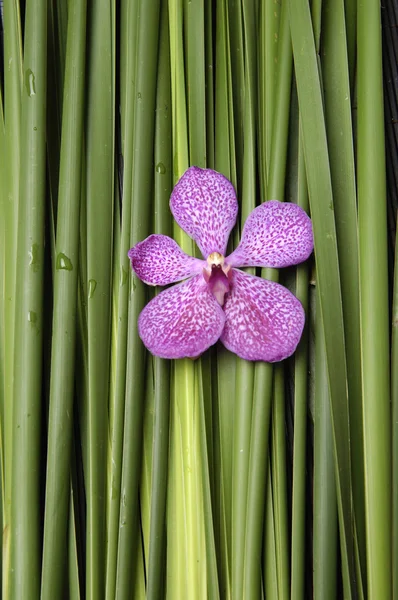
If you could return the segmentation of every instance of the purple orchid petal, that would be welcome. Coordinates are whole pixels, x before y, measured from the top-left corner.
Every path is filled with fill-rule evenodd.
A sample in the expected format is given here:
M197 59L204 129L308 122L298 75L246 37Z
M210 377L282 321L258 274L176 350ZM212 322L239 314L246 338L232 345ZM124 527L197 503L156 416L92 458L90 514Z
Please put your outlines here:
M294 265L302 262L308 258L313 249L313 237L311 220L302 208L292 203L283 203L276 200L272 200L264 203L252 211L248 217L244 226L239 247L225 260L229 264L236 267L255 266L279 268Z
M234 187L223 175L210 169L201 169L197 167L191 167L183 175L174 188L170 200L170 205L174 218L183 230L196 242L206 259L213 251L225 255L229 235L236 221L238 207Z
M186 255L174 240L167 236L154 234L134 246L128 253L133 270L141 280L150 285L158 285L163 286L190 277L195 274L201 273L206 264L204 261Z
M187 281L163 291L150 302L141 312L138 322L138 331L143 342L151 353L162 358L178 358L189 357L194 358L200 355L218 340L224 327L225 317L223 310L210 291L202 275L197 275Z
M305 320L304 310L296 297L280 284L247 274L233 268L232 272L231 293L225 297L224 309L226 321L220 341L230 350L246 360L259 360L269 362L278 362L293 354L301 337Z

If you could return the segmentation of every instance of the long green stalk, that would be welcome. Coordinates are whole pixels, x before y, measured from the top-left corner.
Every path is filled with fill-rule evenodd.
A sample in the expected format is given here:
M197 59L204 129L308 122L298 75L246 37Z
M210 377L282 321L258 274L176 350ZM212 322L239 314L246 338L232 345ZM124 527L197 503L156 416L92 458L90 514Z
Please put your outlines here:
M391 598L398 589L397 466L398 454L397 300L389 298L396 222L395 138L391 124L388 173L391 195L386 214L380 33L385 33L386 58L395 74L396 50L387 21L395 19L393 6L382 7L387 18L380 32L380 5L374 0L295 0L279 3L272 0L120 0L86 1L0 0L0 26L3 39L0 115L0 507L3 530L1 596L10 600L25 598L119 599L196 598L251 600L290 598ZM173 183L193 164L217 169L234 182L240 215L227 251L236 247L246 215L259 203L274 198L310 205L315 241L314 281L308 289L309 263L284 272L288 284L305 305L307 326L316 320L316 335L304 335L294 357L282 365L246 363L218 344L197 360L166 361L147 354L136 328L140 311L155 292L133 275L126 251L152 232L172 235L188 255L198 252L193 243L173 221L168 204ZM387 73L385 86L392 119L398 105ZM278 271L269 269L260 275L277 281ZM392 313L392 342L387 317Z
M260 150L261 148L260 177L262 184L262 192L263 198L267 198L267 188L270 165L274 160L271 148L273 137L275 113L278 109L278 100L276 92L280 78L280 73L283 68L281 61L285 55L280 50L288 38L289 50L291 55L290 40L285 14L285 23L281 28L280 24L282 8L286 12L287 5L281 5L268 0L260 4L261 14L261 35L260 39L261 51L259 58L259 84L261 88L259 100L259 109L261 133ZM283 98L288 99L289 93ZM282 36L286 36L284 41Z
M49 2L47 19L48 25L47 60L47 84L48 88L47 115L47 135L46 140L49 193L51 198L50 211L51 256L54 278L56 261L55 238L58 194L60 170L61 137L63 104L63 92L65 76L65 66L68 20L66 3L55 3Z
M271 404L273 384L273 368L271 364L257 363L255 367L253 415L250 454L250 465L246 535L245 592L248 597L255 598L260 588L259 583L261 574L259 557L262 543L262 525L264 518L265 479L264 474L268 460L267 444L271 411ZM285 4L280 17L280 25L278 49L278 67L274 94L276 99L273 114L270 159L270 165L260 164L260 171L267 171L263 178L267 183L267 196L261 199L272 198L283 200L284 195L290 100L290 94L292 67L292 56L288 17L288 8ZM263 156L267 154L266 147L270 134L266 129L259 141ZM277 274L275 270L263 269L262 276L268 279L277 280ZM267 101L262 95L264 90L260 92L260 104ZM272 123L266 118L269 127Z
M254 372L254 364L239 358L236 365L236 393L234 423L232 488L232 570L231 574L232 590L232 599L242 598L244 578L247 499L247 487L249 468ZM254 43L256 36L256 24L255 13L253 4L243 0L242 4L243 16L243 25L242 34L245 40L244 52L245 64L245 98L243 110L244 136L244 147L242 177L241 228L248 215L255 207L256 200L255 177L256 154L255 137L255 123L257 112L256 63L256 54Z
M216 19L213 13L213 5L212 0L205 0L205 25L206 31L204 43L205 45L205 64L206 86L206 119L205 123L206 127L206 163L209 168L214 168L215 160L215 89L219 90L215 85L215 79L213 69L216 53L214 45L216 37L213 34Z
M263 572L264 590L270 600L278 600L279 598L277 571L276 546L276 537L274 517L274 507L270 468L270 461L268 461L266 476L267 480L267 489L265 501L265 512L263 536L264 538L264 549L262 554L263 564Z
M169 428L170 398L170 361L154 357L154 411L155 415L153 444L152 485L149 550L147 568L147 600L155 600L161 596L165 585L166 527L166 510L168 479ZM170 107L171 94L170 83L170 53L168 27L168 15L167 4L163 2L161 14L159 49L156 123L155 136L155 157L154 222L154 231L169 236L172 228L169 204L172 182L171 134L172 130Z
M232 97L233 113L233 128L231 123L231 127L235 140L236 166L236 181L238 198L241 198L242 182L243 174L244 134L244 127L245 97L246 93L245 76L244 42L243 33L243 17L242 0L227 0L226 5L226 13L229 23L229 42L228 46L229 52L228 56L231 69L231 80L229 84L230 93Z
M217 393L214 404L215 450L215 509L215 533L218 552L218 567L221 591L226 599L231 597L231 547L232 473L232 448L235 396L235 380L236 356L219 344L217 351ZM216 56L215 87L217 91L215 98L215 157L214 168L222 173L236 185L234 118L234 108L232 99L230 47L230 36L227 0L217 3L216 20Z
M88 599L103 597L105 577L105 473L108 417L107 404L109 384L110 334L110 305L113 215L113 150L114 144L113 49L112 13L110 0L101 0L93 5L91 12L88 58L90 66L87 84L87 103L88 109L87 132L87 234L88 310L88 413L87 431L88 435L87 508L87 538L86 593Z
M207 573L207 598L214 598L214 600L218 600L225 597L223 592L220 591L217 560L216 556L215 537L214 529L215 521L213 516L212 503L211 476L208 465L214 462L210 459L209 446L209 441L213 432L209 433L209 424L206 420L205 407L206 409L206 400L204 397L203 373L199 371L197 384L198 402L200 413L200 448L202 460L202 477L204 530L205 538L204 544L205 546Z
M290 592L290 576L287 509L287 488L286 465L285 414L284 374L283 365L279 364L275 367L274 380L274 388L272 412L272 436L271 475L273 499L275 533L276 565L278 592L278 598L283 599L289 598Z
M189 150L190 164L203 168L206 166L206 113L205 90L206 86L205 75L205 27L204 1L189 2L185 0L186 32L186 49L187 95L189 138Z
M331 2L324 0L324 13L322 66L326 129L327 133L333 193L334 210L339 257L347 363L347 381L349 397L353 490L356 524L361 547L363 573L366 573L365 542L364 475L363 450L361 370L360 356L359 277L358 240L358 229L353 134L351 110L348 53L344 12L344 2Z
M206 587L207 567L204 555L203 488L199 436L199 416L198 397L195 393L195 364L190 360L185 359L174 362L172 397L170 466L171 472L169 483L168 526L169 530L167 559L170 569L168 573L167 590L178 597L206 597ZM183 38L183 3L179 0L169 0L171 74L172 80L174 179L178 179L189 166L189 155L188 151L189 137L186 108L186 85L184 69ZM174 224L174 237L184 251L192 255L194 250L193 243L181 229Z
M184 23L186 66L186 91L188 111L189 151L190 164L205 168L207 164L207 132L213 137L213 132L206 125L206 95L205 16L205 8L203 0L192 3L185 0ZM209 506L210 500L210 490L213 486L213 478L209 466L213 463L212 397L211 364L213 351L212 349L195 362L195 404L198 403L196 420L202 415L202 425L205 429L196 443L198 447L193 449L198 458L198 467L202 470L198 479L199 488L197 494L203 497L198 501L203 503L203 527L204 543L206 551L206 593L215 598L218 592L217 569L215 568L213 523ZM201 254L196 250L198 257Z
M123 198L121 219L120 256L115 268L119 278L118 289L115 360L115 387L111 404L110 457L110 481L107 531L108 539L106 573L106 598L113 599L115 595L121 490L124 421L125 415L125 397L127 358L128 314L129 292L128 278L130 266L127 254L130 247L130 235L132 206L131 199L133 182L134 130L136 95L137 31L139 1L124 1L122 5L122 17L127 25L127 32L123 27L121 34L121 75L120 79L121 113L121 143L123 155Z
M76 535L76 529L75 508L73 500L73 493L72 491L69 506L69 517L68 540L67 544L68 556L68 597L74 600L80 600L81 594L80 595L79 565L77 559L79 547Z
M305 587L305 564L307 556L305 535L307 514L306 503L306 478L308 398L308 335L309 327L308 316L303 335L295 355L294 380L294 420L293 445L292 513L291 552L291 597L298 600L304 599ZM299 134L297 180L297 204L307 211L309 207L304 157ZM307 316L309 312L309 265L298 265L296 279L296 295L302 304Z
M57 250L54 290L54 310L52 348L47 467L41 598L60 597L65 584L65 573L63 566L66 556L66 545L69 513L69 487L73 408L77 286L77 270L80 206L82 139L83 117L86 11L86 2L80 1L70 5L68 41L64 90L67 98L64 106L57 222L56 246Z
M7 588L10 570L10 534L11 492L13 417L14 347L16 296L16 276L17 270L15 258L17 250L17 224L20 180L21 108L21 98L23 81L21 27L20 22L19 5L16 1L7 3L3 10L4 42L4 60L8 67L4 72L4 120L2 126L3 132L3 168L2 177L3 199L3 260L2 279L4 283L2 324L3 382L2 428L3 492L3 538L2 585L3 597L7 598Z
M365 493L367 548L368 592L370 598L387 598L391 597L391 462L391 447L389 371L388 293L384 135L382 67L381 53L380 4L372 0L365 0L358 5L357 89L358 114L357 147L359 243L362 373L365 480Z
M309 8L305 0L290 2L290 20L295 70L302 127L302 133L310 203L314 234L315 253L317 258L317 282L320 295L320 307L324 328L331 400L337 466L336 471L338 482L337 489L341 521L341 543L344 589L347 596L354 592L355 584L354 561L352 494L349 420L344 332L339 265L333 205L333 199L321 88L314 42L314 36Z
M332 600L336 599L337 585L336 579L337 565L337 546L338 532L335 469L335 460L333 454L333 430L331 417L327 367L324 335L321 316L317 307L315 338L316 342L315 373L314 442L314 495L313 518L313 580L314 600Z
M145 395L145 350L137 332L137 320L145 299L145 285L133 274L131 283L129 305L125 409L122 474L116 588L116 598L129 598L134 584L141 585L143 578L142 563L135 561L135 568L131 569L131 557L137 555L139 532L138 494L141 466L142 424ZM156 102L156 79L158 54L159 20L159 2L149 4L143 0L139 6L138 55L142 59L137 63L136 82L136 103L134 113L134 142L133 146L132 195L123 201L132 203L130 238L130 247L145 238L149 231L149 221L153 191L153 177L148 177L148 173L153 174L153 157L155 122L154 118Z
M10 598L37 598L39 594L40 578L39 484L42 401L41 377L42 367L44 247L46 103L46 1L33 1L28 3L25 22L24 55L24 84L22 96L21 146L20 169L21 175L18 226L16 317L14 361L13 449L12 468L11 544Z

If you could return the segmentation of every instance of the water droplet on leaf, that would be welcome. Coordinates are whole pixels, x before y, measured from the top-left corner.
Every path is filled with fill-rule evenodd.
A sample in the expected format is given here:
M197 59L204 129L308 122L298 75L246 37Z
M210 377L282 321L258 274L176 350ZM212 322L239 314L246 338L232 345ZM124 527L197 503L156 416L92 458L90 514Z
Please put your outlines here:
M32 323L30 324L35 324L37 321L37 315L35 311L28 311L28 322Z
M125 285L128 280L128 271L122 267L121 266L120 275L120 286L121 286Z
M36 93L35 82L35 76L31 69L28 69L25 74L25 84L29 97L33 97Z
M73 270L73 266L71 261L65 254L61 253L60 252L57 256L56 263L56 269L59 270L64 270L71 271Z
M164 174L166 173L166 169L163 163L159 162L156 166L156 172L160 174Z
M91 298L93 297L97 286L97 282L93 279L90 279L89 282L88 297Z
M31 248L28 254L29 254L29 265L35 273L36 272L37 272L39 268L39 245L35 243L36 244L32 244Z

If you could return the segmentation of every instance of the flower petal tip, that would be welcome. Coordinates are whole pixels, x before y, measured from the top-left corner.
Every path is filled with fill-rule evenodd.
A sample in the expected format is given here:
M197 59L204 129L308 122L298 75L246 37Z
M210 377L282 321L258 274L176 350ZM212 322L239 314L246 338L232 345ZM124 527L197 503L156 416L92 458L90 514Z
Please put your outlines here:
M138 326L139 334L144 344L151 353L162 358L174 359L181 358L197 358L218 340L224 327L225 319L224 312L209 290L202 276L198 275L185 282L167 289L159 294L144 308L139 317Z
M198 245L205 258L213 252L218 252L224 255L230 232L235 224L238 210L238 205L234 188L230 181L221 174L211 169L202 169L192 165L182 176L174 188L170 200L170 207L175 219L180 226Z
M277 268L281 268L298 264L308 259L313 250L313 235L311 219L301 207L292 203L284 203L277 200L271 200L262 204L251 212L245 223L240 243L236 249L226 260L230 264L235 267L254 266Z
M305 321L305 314L302 306L298 299L288 290L280 284L247 274L233 269L231 292L227 297L224 306L226 321L220 340L227 348L242 358L251 361L278 362L292 355L296 349L301 337Z
M158 285L163 286L190 277L203 269L204 261L186 255L174 240L168 236L153 234L134 246L128 253L133 270L141 280L150 285Z

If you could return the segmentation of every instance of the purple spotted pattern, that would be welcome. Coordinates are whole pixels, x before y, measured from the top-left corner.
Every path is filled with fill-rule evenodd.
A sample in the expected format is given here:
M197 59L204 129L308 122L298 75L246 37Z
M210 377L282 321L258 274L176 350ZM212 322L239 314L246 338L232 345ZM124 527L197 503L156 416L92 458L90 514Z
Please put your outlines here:
M281 285L233 269L230 294L226 298L224 306L226 321L220 340L228 349L247 360L273 362L280 361L293 353L301 337L305 320L305 315L301 304L294 295Z
M238 206L233 185L221 174L209 169L201 169L197 167L190 167L183 175L174 188L170 200L171 211L176 221L180 226L197 244L205 258L215 251L225 255L229 235L236 221Z
M148 303L139 316L138 326L139 334L145 345L154 355L167 358L197 357L218 340L222 332L225 322L225 316L224 312L210 291L202 275L197 275L185 282L167 289Z
M186 278L201 272L206 265L206 262L192 257L185 254L175 241L169 237L164 235L151 235L143 241L137 244L129 251L128 255L131 261L132 267L139 278L146 283L150 285L158 285L163 286Z
M240 243L237 248L228 258L228 263L232 266L242 267L247 266L256 266L280 268L298 264L306 260L313 248L313 237L311 220L302 208L294 204L280 202L275 200L264 203L253 210L246 220L243 230Z
M281 285L242 272L233 267L246 266L282 267L296 264L307 259L313 250L312 222L303 210L295 205L270 201L255 209L247 219L238 248L222 262L221 257L214 256L206 262L187 256L170 237L153 234L129 251L132 267L139 278L151 285L165 285L185 278L189 279L160 293L141 312L138 323L139 333L146 347L155 355L165 358L197 357L219 339L227 348L246 360L279 361L285 359L295 351L303 330L305 318L304 311L298 299ZM174 188L170 202L171 209L178 223L198 244L206 260L214 251L224 256L229 234L236 220L237 204L233 187L222 175L213 171L190 167Z

